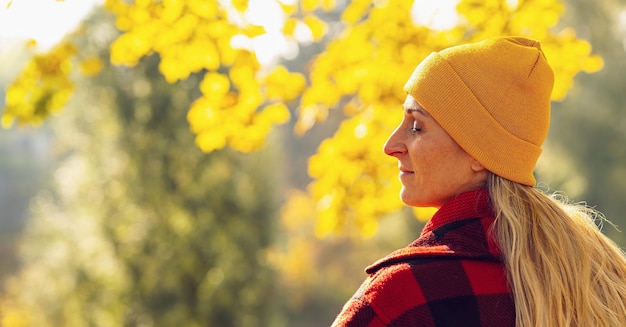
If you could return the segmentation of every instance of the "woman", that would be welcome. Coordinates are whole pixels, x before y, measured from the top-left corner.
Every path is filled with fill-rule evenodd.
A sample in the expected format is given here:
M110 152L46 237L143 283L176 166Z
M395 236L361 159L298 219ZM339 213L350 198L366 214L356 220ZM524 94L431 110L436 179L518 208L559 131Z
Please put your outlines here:
M536 189L533 171L549 126L550 96L553 84L553 73L537 41L518 37L489 39L481 42L454 47L432 54L417 66L405 87L408 94L403 107L403 120L386 142L383 152L398 159L402 186L401 199L410 206L433 206L439 208L416 241L380 260L365 270L370 276L344 307L332 326L501 326L626 326L626 257L619 247L602 234L592 220L601 215L584 206L568 204Z

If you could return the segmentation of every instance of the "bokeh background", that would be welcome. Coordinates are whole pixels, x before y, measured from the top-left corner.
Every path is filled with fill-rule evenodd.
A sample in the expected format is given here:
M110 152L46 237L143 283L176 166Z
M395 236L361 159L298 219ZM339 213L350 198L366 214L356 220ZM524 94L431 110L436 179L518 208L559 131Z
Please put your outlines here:
M0 147L0 326L327 326L363 280L366 265L415 239L433 211L408 209L399 202L396 162L382 154L381 145L400 119L404 82L415 65L431 51L496 35L523 35L539 39L556 73L551 129L536 171L542 190L563 192L574 201L583 201L603 212L616 226L604 223L603 231L623 247L626 237L619 229L626 225L626 1L520 0L373 1L287 0L184 1L180 0L93 1L16 0L0 3L0 98L4 99Z

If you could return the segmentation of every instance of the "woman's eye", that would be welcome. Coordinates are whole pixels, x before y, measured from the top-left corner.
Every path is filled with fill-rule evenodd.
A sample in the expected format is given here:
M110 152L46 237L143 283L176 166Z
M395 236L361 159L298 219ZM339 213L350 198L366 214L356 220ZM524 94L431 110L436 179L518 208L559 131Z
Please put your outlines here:
M413 134L420 132L422 131L421 127L418 127L418 125L417 121L414 121L412 127L410 129L410 133Z

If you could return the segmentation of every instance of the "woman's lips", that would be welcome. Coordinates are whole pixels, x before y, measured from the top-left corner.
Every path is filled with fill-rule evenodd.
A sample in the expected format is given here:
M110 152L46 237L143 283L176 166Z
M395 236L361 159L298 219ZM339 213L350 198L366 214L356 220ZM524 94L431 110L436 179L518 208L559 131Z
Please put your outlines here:
M403 179L413 175L414 173L414 172L409 170L403 169L401 167L399 174L399 179Z

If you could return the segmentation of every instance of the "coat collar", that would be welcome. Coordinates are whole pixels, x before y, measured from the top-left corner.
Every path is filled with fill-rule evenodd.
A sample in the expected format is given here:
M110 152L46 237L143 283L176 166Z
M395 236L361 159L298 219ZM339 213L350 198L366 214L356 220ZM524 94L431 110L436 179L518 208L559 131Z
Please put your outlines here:
M455 221L465 220L470 218L489 217L493 217L493 211L490 202L489 193L487 189L476 189L461 194L445 203L426 224L422 232L420 237L431 232L440 227Z
M368 274L372 274L383 267L415 259L433 257L447 257L468 258L492 260L498 260L500 253L494 241L489 235L489 228L495 219L491 205L488 189L479 189L463 193L445 203L429 221L425 226L419 238L408 246L393 252L365 269Z

